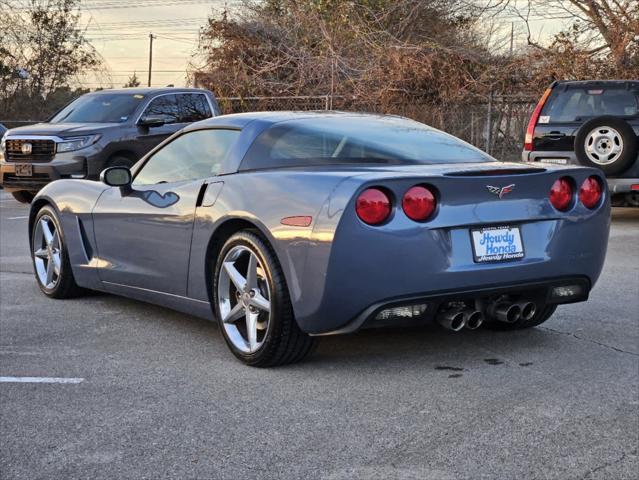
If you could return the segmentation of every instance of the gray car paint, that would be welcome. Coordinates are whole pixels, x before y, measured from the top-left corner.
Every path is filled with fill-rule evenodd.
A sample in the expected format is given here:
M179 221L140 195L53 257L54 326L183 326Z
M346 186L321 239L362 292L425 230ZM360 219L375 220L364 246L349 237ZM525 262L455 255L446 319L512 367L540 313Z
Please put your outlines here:
M272 247L283 269L298 325L306 332L318 334L342 330L373 305L436 293L513 285L535 281L585 276L593 286L602 270L608 238L610 209L607 189L600 206L592 211L577 202L566 212L557 212L548 201L548 189L557 178L570 175L578 185L590 175L602 175L595 169L546 165L539 171L530 172L530 165L500 163L446 164L423 166L358 166L293 168L237 172L246 151L260 132L277 122L315 114L263 113L219 117L188 126L185 131L203 128L242 128L242 134L222 166L222 175L186 184L164 184L153 187L161 194L176 191L181 200L169 207L153 205L98 182L71 180L56 181L43 189L32 204L31 221L43 203L52 203L59 213L76 280L80 285L140 299L212 319L210 289L211 271L217 235L230 226L249 225L259 230ZM432 220L421 224L411 221L395 206L391 220L376 228L362 223L355 214L354 203L357 194L369 186L383 185L399 199L407 189L419 182L434 186L439 192L438 210ZM527 257L514 263L474 264L468 231L471 227L506 224L521 226ZM503 200L487 191L486 184L503 185L515 183L517 188ZM314 218L310 227L282 226L281 218L300 215ZM82 223L92 257L85 256L77 220ZM483 176L450 174L488 172ZM207 200L196 207L197 197ZM133 173L145 162L140 161Z

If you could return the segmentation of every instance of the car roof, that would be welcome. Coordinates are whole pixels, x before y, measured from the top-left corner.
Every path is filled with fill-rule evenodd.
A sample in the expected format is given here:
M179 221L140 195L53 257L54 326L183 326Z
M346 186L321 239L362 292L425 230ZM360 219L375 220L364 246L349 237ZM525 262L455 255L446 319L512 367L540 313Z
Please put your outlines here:
M362 120L370 119L391 118L395 118L410 121L412 120L397 116L368 113L347 112L339 111L262 111L260 112L251 112L223 115L204 120L193 124L186 129L195 129L205 127L230 127L241 128L251 123L255 122L265 125L270 125L286 121L315 118L350 118Z
M145 95L163 93L180 93L191 92L204 93L209 91L204 89L188 88L164 87L135 87L131 88L108 89L91 92L89 94L138 94Z
M639 87L639 81L635 80L570 80L566 81L560 81L556 82L556 86L580 87L581 86L592 86L624 86L636 88Z

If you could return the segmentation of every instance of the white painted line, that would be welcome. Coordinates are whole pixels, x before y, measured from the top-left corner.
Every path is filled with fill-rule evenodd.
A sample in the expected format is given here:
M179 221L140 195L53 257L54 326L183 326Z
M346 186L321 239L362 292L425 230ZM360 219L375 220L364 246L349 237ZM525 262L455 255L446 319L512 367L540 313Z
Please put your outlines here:
M64 384L78 384L85 380L82 378L66 378L44 377L0 377L0 383L41 383Z
M11 220L26 219L30 217L26 216L18 216L16 217L8 217L8 220Z

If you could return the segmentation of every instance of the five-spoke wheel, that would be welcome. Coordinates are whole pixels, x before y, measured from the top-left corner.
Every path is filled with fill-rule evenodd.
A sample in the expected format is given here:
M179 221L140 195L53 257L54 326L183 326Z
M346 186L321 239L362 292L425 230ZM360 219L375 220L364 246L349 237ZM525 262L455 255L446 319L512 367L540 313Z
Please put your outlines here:
M48 205L44 205L37 213L32 226L31 235L31 250L35 275L39 286L43 293L52 298L68 298L76 296L82 292L75 282L64 242L64 237L56 211Z
M215 313L227 344L236 357L249 365L263 367L275 366L298 361L311 352L317 341L299 329L294 317L287 286L280 266L272 249L255 231L240 231L229 238L222 247L216 259L213 283L213 293Z
M225 331L228 337L235 347L244 352L250 353L256 351L263 343L268 329L271 311L270 292L264 267L254 252L246 246L239 245L232 248L224 257L218 283L218 306Z
M40 217L35 227L33 241L33 251L35 271L41 285L47 289L54 289L59 279L61 271L61 246L59 233L54 222L51 217L45 214Z

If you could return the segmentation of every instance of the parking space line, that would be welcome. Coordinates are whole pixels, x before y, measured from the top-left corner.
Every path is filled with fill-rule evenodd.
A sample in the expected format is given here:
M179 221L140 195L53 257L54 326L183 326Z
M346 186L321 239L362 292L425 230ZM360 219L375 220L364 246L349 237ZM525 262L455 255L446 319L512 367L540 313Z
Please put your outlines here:
M26 216L18 216L16 217L8 217L8 220L11 220L26 219L30 217Z
M2 376L0 379L0 383L40 383L63 384L78 384L85 380L82 378L67 378L45 377L20 377Z

